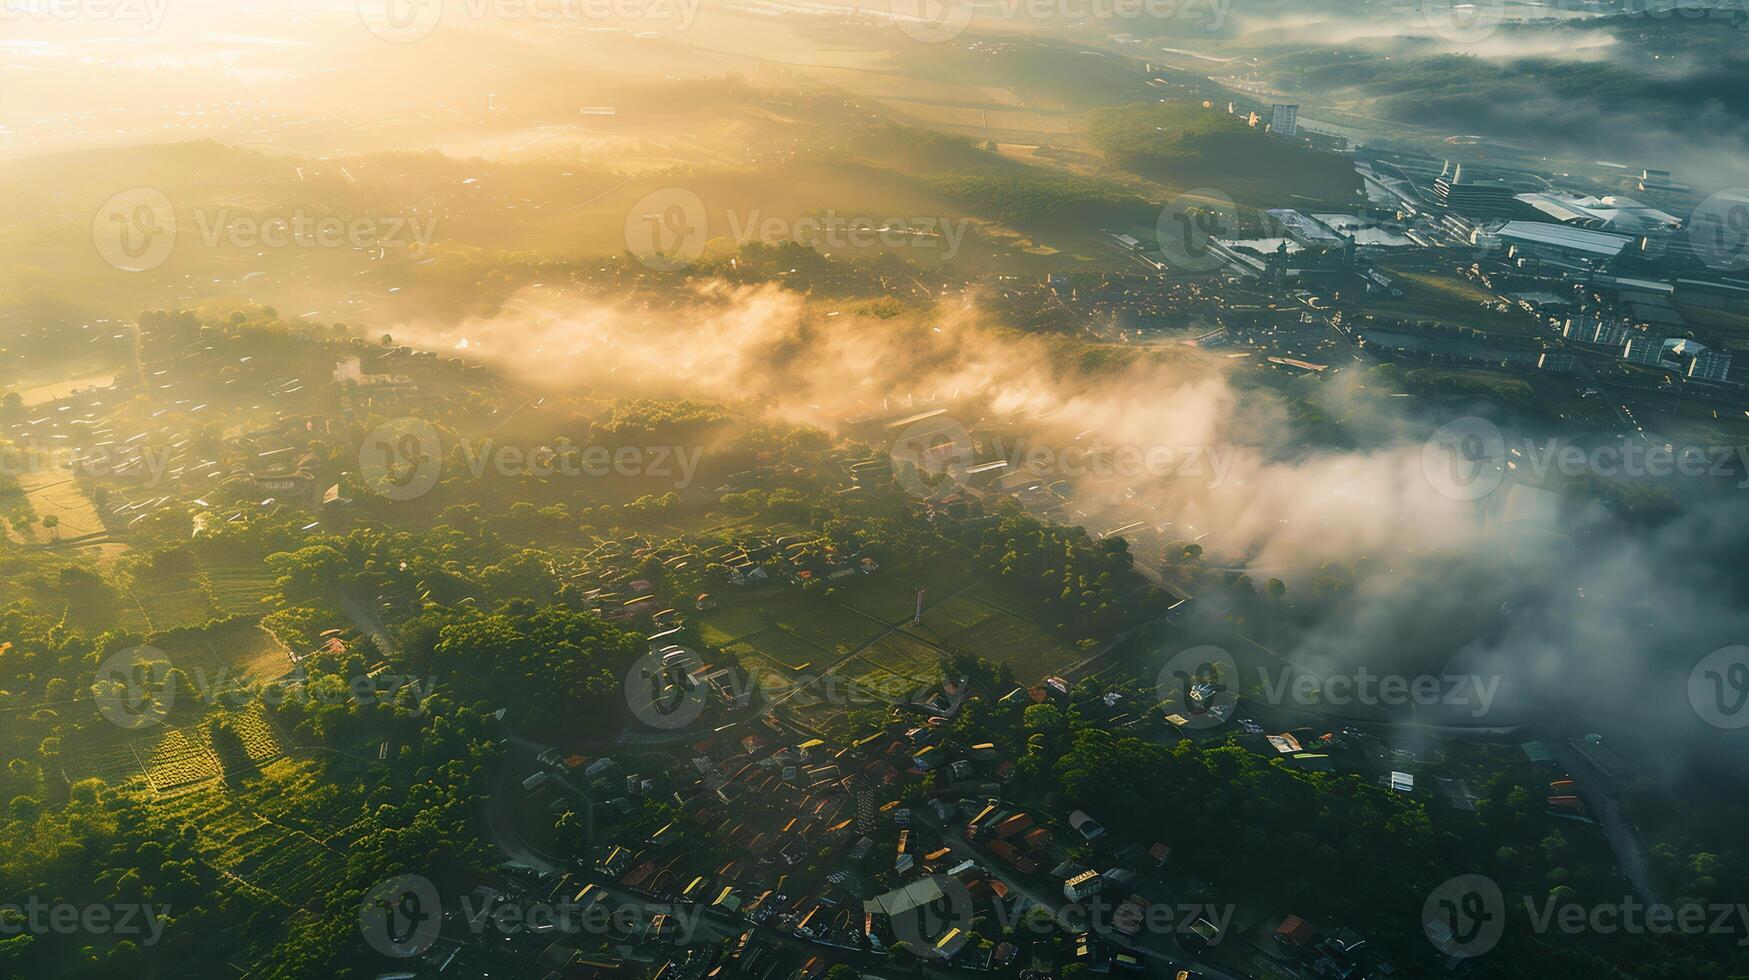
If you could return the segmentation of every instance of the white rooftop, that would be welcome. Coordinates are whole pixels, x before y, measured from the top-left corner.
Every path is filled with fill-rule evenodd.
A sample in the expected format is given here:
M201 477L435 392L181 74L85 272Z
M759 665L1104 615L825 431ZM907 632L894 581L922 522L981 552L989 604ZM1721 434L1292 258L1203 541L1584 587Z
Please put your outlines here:
M1492 234L1504 240L1544 245L1603 256L1616 256L1633 240L1629 236L1578 228L1566 225L1532 221L1509 221Z
M1562 222L1581 225L1585 227L1637 235L1660 230L1673 230L1681 226L1681 219L1628 197L1613 195L1597 196L1579 196L1540 192L1517 195L1518 199Z

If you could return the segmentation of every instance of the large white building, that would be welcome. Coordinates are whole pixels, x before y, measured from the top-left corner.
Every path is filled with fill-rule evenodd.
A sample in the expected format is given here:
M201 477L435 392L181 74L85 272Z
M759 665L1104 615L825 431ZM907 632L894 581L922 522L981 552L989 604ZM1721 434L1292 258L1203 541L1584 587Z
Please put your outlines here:
M1290 137L1297 135L1297 115L1299 107L1297 104L1277 104L1272 107L1270 128L1271 132L1279 136Z
M1580 196L1538 192L1517 195L1517 199L1562 223L1595 230L1635 236L1674 232L1681 228L1682 220L1666 212L1624 196Z
M1509 221L1491 233L1492 237L1525 253L1564 258L1580 258L1598 260L1616 258L1633 239L1629 236L1537 221Z

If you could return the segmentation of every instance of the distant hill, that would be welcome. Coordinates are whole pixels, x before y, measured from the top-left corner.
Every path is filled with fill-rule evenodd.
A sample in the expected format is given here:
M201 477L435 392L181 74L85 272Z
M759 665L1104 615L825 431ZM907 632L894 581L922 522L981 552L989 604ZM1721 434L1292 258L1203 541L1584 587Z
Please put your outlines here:
M1090 143L1110 164L1177 189L1204 187L1219 189L1240 203L1287 204L1293 194L1341 205L1350 202L1361 185L1350 160L1340 155L1317 150L1252 129L1238 118L1191 103L1156 103L1131 105L1092 113L1087 135Z

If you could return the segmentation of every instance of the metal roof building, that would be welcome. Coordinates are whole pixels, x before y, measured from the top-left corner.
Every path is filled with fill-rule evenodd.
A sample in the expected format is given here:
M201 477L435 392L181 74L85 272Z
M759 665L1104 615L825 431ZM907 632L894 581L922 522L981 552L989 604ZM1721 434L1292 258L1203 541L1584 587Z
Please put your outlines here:
M1572 255L1600 258L1611 258L1619 255L1633 239L1628 236L1588 230L1565 225L1531 221L1509 221L1491 234L1508 244L1529 246L1534 249L1554 250Z

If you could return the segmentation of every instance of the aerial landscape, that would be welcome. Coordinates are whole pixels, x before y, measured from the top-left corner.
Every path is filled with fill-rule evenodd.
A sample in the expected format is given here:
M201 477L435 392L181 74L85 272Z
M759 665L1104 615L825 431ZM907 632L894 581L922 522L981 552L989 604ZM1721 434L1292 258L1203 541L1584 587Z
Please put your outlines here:
M0 0L0 866L0 978L527 978L531 980L1387 980L1720 980L1749 977L1749 77L1748 0Z

